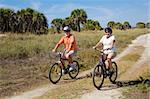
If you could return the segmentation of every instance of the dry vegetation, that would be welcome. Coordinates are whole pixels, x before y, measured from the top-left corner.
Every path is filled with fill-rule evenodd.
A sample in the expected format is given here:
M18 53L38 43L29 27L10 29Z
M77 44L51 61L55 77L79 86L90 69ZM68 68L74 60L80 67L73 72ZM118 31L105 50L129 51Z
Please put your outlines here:
M0 47L1 45L0 54L0 89L1 97L3 96L7 96L12 95L18 92L24 91L35 87L45 83L49 83L47 78L44 76L47 76L47 71L49 66L49 62L51 62L51 60L48 56L49 51L53 50L52 49L63 34L54 34L42 35L40 36L28 34L24 35L18 34L12 34L8 33L6 37L0 38ZM101 30L101 32L97 31L94 32L88 31L84 32L78 33L73 32L76 36L76 37L80 50L78 54L79 57L78 62L79 60L81 66L81 70L85 70L89 69L93 67L97 61L98 56L98 52L96 52L91 49L93 45L95 45L99 40L103 33ZM115 37L116 35L118 52L120 53L130 42L138 36L150 32L146 29L133 29L135 30L130 30L122 31L114 30ZM85 85L85 80L87 80L87 85L91 84L91 83L90 79L83 79L83 80L74 82L73 83L81 85L82 86L78 86L82 88L81 89L80 91L72 86L69 82L67 86L72 87L71 89L75 92L86 91L85 87L81 87ZM132 55L137 58L140 56L136 55ZM65 96L69 94L67 94L63 95L63 94L60 96ZM63 86L60 90L64 90ZM86 88L91 88L91 86L90 86ZM48 94L52 94L54 93L50 93ZM79 94L81 93L76 93Z

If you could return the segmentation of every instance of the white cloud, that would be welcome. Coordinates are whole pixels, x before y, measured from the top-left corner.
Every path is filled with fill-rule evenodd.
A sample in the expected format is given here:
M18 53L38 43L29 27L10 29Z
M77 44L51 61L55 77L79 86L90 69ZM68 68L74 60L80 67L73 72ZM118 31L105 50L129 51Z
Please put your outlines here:
M70 16L71 11L73 11L75 9L80 8L78 9L83 9L87 12L88 18L88 19L92 19L97 20L100 22L102 21L106 21L112 18L115 14L114 15L114 10L110 9L100 6L91 6L72 4L66 4L62 5L64 4L58 5L59 4L55 5L57 4L53 5L52 5L48 8L46 8L48 9L43 11L43 12L47 17L50 21L55 18L64 18L68 16Z
M31 8L38 10L41 8L42 4L42 3L37 1L35 2L31 2Z

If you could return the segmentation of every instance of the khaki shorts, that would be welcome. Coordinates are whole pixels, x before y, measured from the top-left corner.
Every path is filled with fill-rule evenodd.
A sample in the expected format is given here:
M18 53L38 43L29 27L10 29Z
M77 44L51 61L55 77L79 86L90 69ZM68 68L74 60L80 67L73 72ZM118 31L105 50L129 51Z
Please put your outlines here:
M112 52L108 54L107 57L107 58L112 59L116 57L116 52Z
M72 50L70 51L69 52L64 55L66 56L70 56L71 57L76 56L77 52L77 51Z

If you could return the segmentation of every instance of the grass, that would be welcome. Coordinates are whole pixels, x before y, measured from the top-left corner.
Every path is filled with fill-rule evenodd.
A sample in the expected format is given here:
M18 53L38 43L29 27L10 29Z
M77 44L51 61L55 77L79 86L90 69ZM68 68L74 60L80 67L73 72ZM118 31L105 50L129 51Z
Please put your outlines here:
M140 72L138 70L137 73L143 77L144 81L141 83L140 84L129 87L127 87L127 88L123 90L124 99L126 99L130 97L130 99L149 99L150 91L150 62L148 62L144 64L143 67ZM146 79L149 79L149 81L145 82Z
M0 54L0 58L3 59L11 58L15 59L27 57L32 57L36 55L48 53L48 51L52 50L57 42L58 42L60 38L63 34L52 34L37 36L38 35L27 34L21 35L23 34L16 34L8 33L7 36L2 39L0 39L0 47L1 45ZM128 30L124 31L114 30L114 34L116 37L117 44L118 50L119 52L123 50L123 48L127 47L128 44L131 43L131 40L142 34L148 33L148 29L136 29L132 30ZM85 32L87 31L79 33L73 32L75 34L77 41L78 45L81 50L86 49L92 48L92 46L96 44L102 36L103 35L103 31L97 31L93 32L89 31Z
M47 71L49 67L49 62L51 62L51 60L48 56L49 51L53 50L52 49L58 41L63 34L54 34L42 35L40 36L28 34L24 35L18 34L13 34L9 33L6 37L2 38L0 38L0 47L1 45L0 52L0 85L1 89L0 90L1 96L13 95L15 91L16 92L19 92L24 91L33 87L35 87L41 84L42 83L47 83L47 78L44 77L47 76ZM92 50L92 46L96 44L102 36L103 35L103 31L94 31L96 32L90 31L86 31L79 33L73 32L73 34L75 34L78 45L80 49L78 53L79 58L78 60L81 66L81 71L86 70L94 67L98 60L99 53ZM150 31L147 29L132 29L134 30L130 30L122 31L114 30L114 35L116 36L118 53L120 53L127 45L131 43L131 41L137 37L137 36L148 33ZM126 66L124 65L120 65L121 67ZM62 48L58 49L61 50ZM136 56L135 54L134 57Z
M121 98L125 99L129 99L127 98L132 99L149 99L150 90L150 66L150 62L146 62L142 64L142 68L140 68L140 69L136 71L136 73L132 75L132 79L139 79L139 75L143 78L143 82L139 84L125 88L123 91L123 97ZM149 81L145 82L147 80L149 80Z
M139 60L141 56L141 52L142 54L144 49L142 46L135 46L131 53L128 54L124 56L118 61L117 61L119 72L120 75L127 71L127 69L134 65L135 63L135 61L136 63L138 59Z

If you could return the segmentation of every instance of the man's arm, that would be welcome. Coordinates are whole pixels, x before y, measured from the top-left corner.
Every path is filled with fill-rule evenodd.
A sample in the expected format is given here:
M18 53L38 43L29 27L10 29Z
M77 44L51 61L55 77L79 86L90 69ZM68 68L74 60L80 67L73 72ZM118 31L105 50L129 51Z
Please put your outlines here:
M62 37L58 43L57 43L55 47L55 48L51 51L56 52L57 48L63 43L64 43L64 37Z

